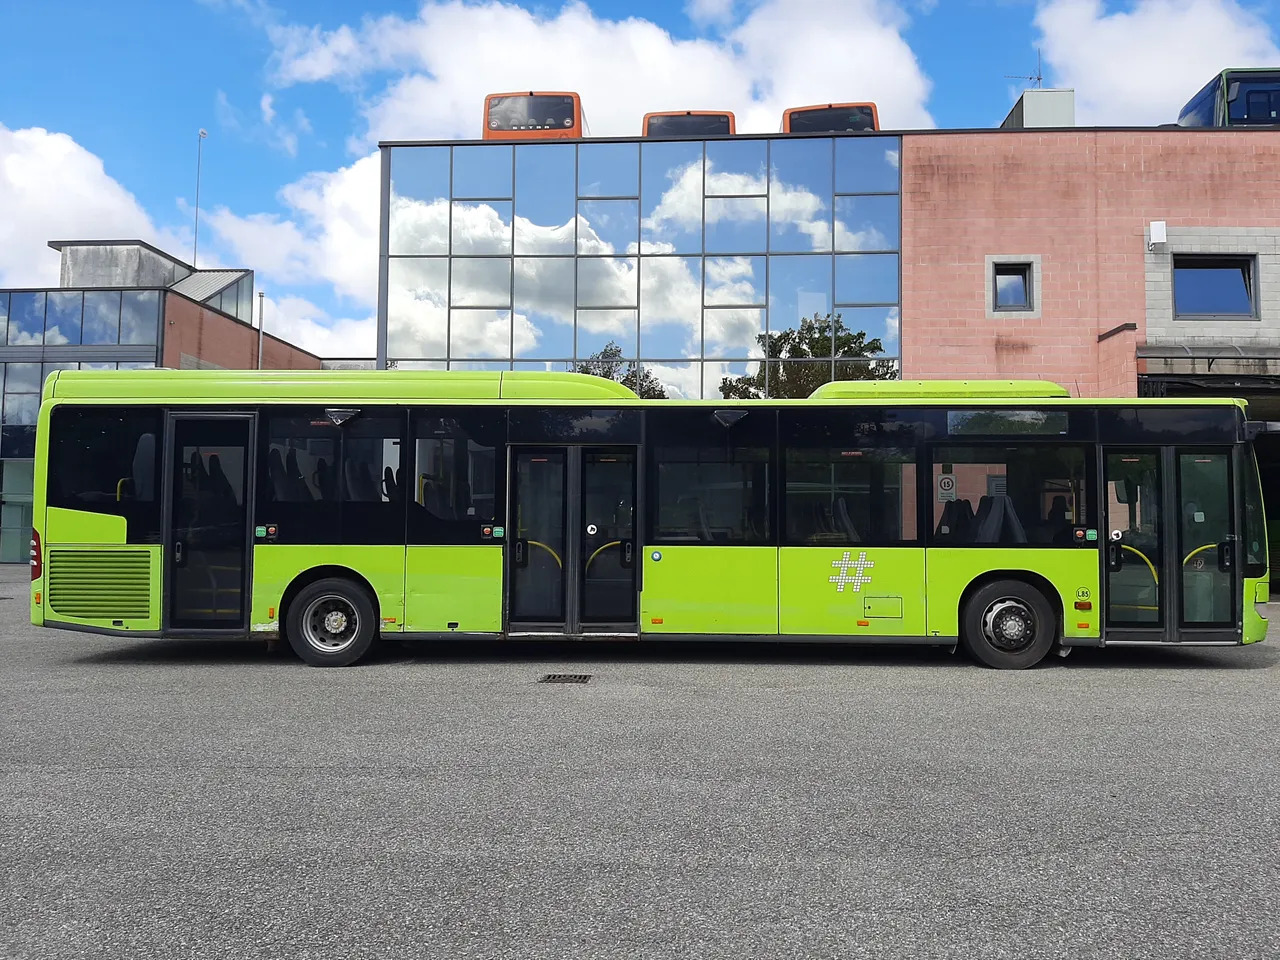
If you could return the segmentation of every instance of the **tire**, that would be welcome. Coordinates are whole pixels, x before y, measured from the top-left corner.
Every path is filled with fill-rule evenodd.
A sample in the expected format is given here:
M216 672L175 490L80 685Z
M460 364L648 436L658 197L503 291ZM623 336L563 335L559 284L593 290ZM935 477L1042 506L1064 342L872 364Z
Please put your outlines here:
M1057 635L1057 618L1049 602L1039 590L1022 581L1004 580L990 583L982 587L969 598L962 613L961 629L964 646L975 659L987 666L999 669L1025 669L1036 665L1049 653Z
M327 578L313 583L302 589L289 605L286 622L286 632L294 653L311 666L347 666L356 662L368 651L376 632L376 616L371 598L363 587L347 579Z

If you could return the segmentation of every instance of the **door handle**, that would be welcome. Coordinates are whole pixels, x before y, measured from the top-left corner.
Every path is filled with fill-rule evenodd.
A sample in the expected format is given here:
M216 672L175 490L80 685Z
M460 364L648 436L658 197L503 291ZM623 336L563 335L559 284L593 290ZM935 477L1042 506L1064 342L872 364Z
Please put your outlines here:
M627 568L632 567L634 562L634 545L632 541L628 540L622 543L622 567Z
M1233 541L1228 540L1220 543L1217 548L1218 556L1218 567L1221 572L1231 572L1234 568L1234 561L1235 545Z
M1117 542L1110 542L1107 546L1107 564L1109 572L1118 572L1122 567L1123 562L1121 545Z
M173 549L174 553L174 562L175 566L182 566L184 562L184 542L180 541L175 541Z
M514 552L513 561L516 566L523 567L527 566L528 560L528 553L527 540L518 538L514 541L513 548Z

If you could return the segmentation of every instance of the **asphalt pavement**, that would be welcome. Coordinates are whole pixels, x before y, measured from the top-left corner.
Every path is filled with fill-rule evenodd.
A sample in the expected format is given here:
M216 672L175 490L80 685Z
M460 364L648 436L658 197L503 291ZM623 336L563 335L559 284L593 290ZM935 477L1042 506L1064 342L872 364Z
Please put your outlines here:
M171 958L613 957L1138 958L1280 957L1280 644L1213 650L1081 651L1028 672L991 672L941 650L770 646L552 645L386 645L368 665L322 671L259 644L120 640L30 627L22 568L0 568L0 957ZM591 674L586 685L537 683L546 673Z

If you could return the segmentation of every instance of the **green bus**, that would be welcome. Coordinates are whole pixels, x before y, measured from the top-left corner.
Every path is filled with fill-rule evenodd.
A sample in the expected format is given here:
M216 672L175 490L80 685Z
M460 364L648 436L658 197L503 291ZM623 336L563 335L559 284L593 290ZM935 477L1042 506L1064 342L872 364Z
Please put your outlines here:
M315 665L351 665L378 639L578 638L809 641L962 646L989 667L1024 668L1078 645L1233 645L1263 640L1269 578L1262 500L1243 402L1072 398L1057 385L1031 381L833 382L804 399L761 401L642 401L620 383L584 375L535 372L255 371L53 372L45 385L37 432L31 600L34 624L130 637L286 638L302 660Z
M1184 127L1209 127L1214 128L1272 126L1280 125L1280 68L1236 68L1222 71L1207 83L1181 110L1176 125Z

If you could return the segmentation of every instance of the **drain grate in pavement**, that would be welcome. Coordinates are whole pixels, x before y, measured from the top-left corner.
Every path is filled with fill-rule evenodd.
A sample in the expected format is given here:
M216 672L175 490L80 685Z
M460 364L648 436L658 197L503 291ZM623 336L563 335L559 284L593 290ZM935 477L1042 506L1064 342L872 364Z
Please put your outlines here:
M538 683L570 683L585 684L590 680L592 675L586 674L548 674L541 677Z

